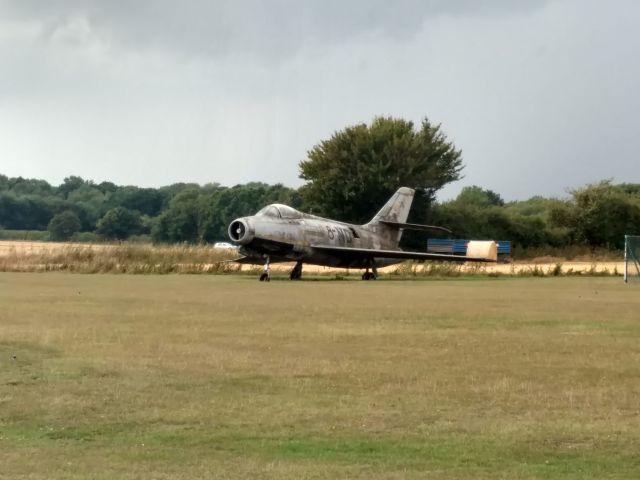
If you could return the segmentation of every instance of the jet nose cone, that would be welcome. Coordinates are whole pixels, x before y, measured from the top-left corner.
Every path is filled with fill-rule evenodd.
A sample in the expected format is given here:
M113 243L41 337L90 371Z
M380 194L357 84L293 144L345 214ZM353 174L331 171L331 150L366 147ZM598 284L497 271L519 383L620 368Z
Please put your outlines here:
M250 242L253 238L253 230L249 223L246 219L241 218L235 220L229 225L228 232L230 239L235 242L241 244L246 244Z

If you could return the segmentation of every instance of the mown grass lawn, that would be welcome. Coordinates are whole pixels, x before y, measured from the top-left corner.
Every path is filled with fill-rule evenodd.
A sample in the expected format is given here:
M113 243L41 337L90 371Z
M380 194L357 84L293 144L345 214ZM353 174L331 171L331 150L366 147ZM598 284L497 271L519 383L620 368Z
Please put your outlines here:
M17 274L0 274L0 478L548 478L640 478L640 289L615 278L538 278L359 282L351 281L258 282L249 276Z

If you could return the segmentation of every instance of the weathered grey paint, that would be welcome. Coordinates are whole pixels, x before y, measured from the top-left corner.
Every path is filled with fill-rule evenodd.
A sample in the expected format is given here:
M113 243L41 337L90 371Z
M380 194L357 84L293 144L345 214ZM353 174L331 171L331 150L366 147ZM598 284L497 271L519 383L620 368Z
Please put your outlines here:
M263 214L239 218L230 224L230 238L241 246L241 252L254 259L258 263L264 263L265 255L269 255L271 262L296 261L318 265L364 268L371 266L384 266L400 262L402 260L377 258L371 260L355 259L346 259L342 256L338 257L314 250L312 245L361 248L376 250L399 250L398 244L403 230L388 227L378 222L385 220L404 223L408 216L415 190L403 187L398 190L369 223L362 225L355 225L324 218L301 212L296 212L300 218L271 217ZM263 247L264 240L273 242L291 244L290 249L284 246L280 249ZM240 236L232 231L238 222L245 225L244 235ZM274 204L274 208L279 211L290 207Z
M232 241L240 245L240 251L246 256L238 260L244 263L264 264L268 257L270 262L299 262L332 267L370 268L390 265L412 258L421 260L484 261L489 259L473 259L465 257L402 251L398 246L404 228L434 228L427 226L405 224L415 193L411 188L401 187L369 222L363 225L356 225L320 217L297 211L285 205L273 204L264 208L255 215L236 219L229 225L229 235Z

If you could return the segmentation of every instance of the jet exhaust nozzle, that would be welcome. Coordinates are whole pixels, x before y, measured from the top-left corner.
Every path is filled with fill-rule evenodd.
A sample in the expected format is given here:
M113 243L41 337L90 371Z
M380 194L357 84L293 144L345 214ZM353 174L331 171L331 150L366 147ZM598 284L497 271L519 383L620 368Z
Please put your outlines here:
M254 233L246 221L241 219L237 219L232 222L229 227L228 232L230 239L235 242L241 244L247 244L254 238Z

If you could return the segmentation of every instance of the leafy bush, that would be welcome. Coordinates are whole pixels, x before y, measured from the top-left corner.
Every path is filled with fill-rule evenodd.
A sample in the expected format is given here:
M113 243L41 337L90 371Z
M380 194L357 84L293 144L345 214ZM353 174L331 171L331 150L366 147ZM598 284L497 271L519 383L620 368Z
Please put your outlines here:
M14 230L0 229L0 240L13 240L18 241L22 240L33 241L45 241L49 240L49 232L45 230Z
M76 232L71 238L72 242L85 243L100 243L104 241L103 237L93 232Z

